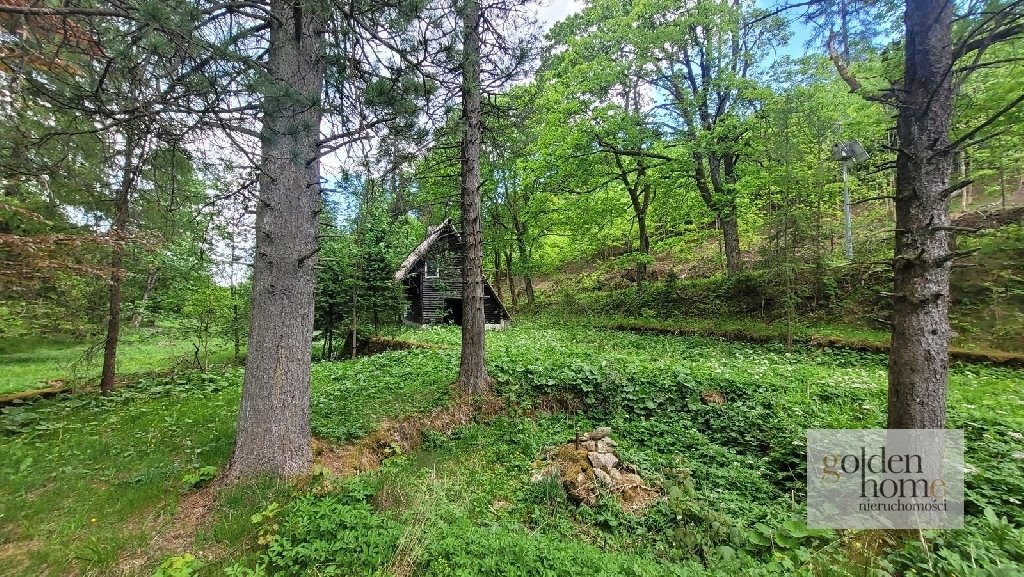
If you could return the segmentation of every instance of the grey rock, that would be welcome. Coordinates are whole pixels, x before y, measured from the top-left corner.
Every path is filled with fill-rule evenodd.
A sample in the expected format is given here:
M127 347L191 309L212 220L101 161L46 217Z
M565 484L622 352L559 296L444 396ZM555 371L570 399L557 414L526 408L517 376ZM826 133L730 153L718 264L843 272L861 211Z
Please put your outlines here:
M600 469L594 469L594 473L597 480L609 487L612 488L615 486L615 482L609 474L604 471Z
M603 470L607 472L615 467L619 460L614 454L610 453L588 452L588 458L594 468Z
M599 427L593 431L588 434L589 439L594 440L598 440L603 439L611 435L612 431L610 427Z
M643 481L640 476L632 473L626 473L621 475L617 485L622 488L631 487L639 487L643 485Z

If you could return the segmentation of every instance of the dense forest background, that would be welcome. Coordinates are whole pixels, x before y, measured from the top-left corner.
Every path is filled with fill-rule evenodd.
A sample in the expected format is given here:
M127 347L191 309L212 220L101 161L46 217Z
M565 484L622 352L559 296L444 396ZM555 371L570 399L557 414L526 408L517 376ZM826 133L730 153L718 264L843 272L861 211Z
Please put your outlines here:
M482 211L486 276L512 309L541 302L568 313L751 318L772 322L794 316L883 330L894 219L894 138L892 109L850 92L826 51L791 57L791 28L782 17L739 5L715 5L708 13L596 3L551 28L537 60L518 74L526 79L487 97L484 108ZM214 336L242 342L246 331L247 264L252 262L255 173L231 146L232 136L209 133L208 121L146 114L136 137L120 122L138 122L139 111L109 109L131 94L105 95L96 102L69 100L85 89L60 76L76 68L66 47L59 60L44 62L9 51L4 95L3 325L6 336L92 337L106 331L112 251L122 253L122 305L133 327L168 319L202 343ZM324 178L318 330L351 325L353 282L366 289L356 297L358 322L381 325L380 283L434 223L459 215L457 121L442 110L431 138L417 123L411 101L395 102L392 85L382 79L369 82L362 106L406 106L332 162ZM954 274L954 325L960 339L995 348L1021 349L1020 278L1011 262L992 249L1020 247L1018 228L997 229L1014 217L993 221L965 216L957 238L982 251ZM955 155L956 173L972 182L950 197L953 214L1013 209L1024 204L1019 106L988 123L985 138ZM990 47L979 67L958 86L953 140L998 113L1020 93L1018 40ZM899 74L898 43L877 44L894 32L856 19L839 32L802 23L800 33L822 43L868 86L884 86ZM868 160L850 163L853 261L843 258L843 175L832 148L851 139L863 144ZM28 29L8 14L10 30L29 31L40 52L67 34L56 20L27 19ZM663 36L700 27L709 37L682 38L665 48ZM94 108L110 110L109 126L98 127L84 114ZM649 21L642 35L631 24Z

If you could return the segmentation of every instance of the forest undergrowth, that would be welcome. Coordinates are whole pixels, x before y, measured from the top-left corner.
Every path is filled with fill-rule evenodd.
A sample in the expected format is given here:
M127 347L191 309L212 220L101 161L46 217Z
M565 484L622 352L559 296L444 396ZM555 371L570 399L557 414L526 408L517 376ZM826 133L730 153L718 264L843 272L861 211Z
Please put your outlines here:
M287 484L265 480L214 490L215 501L189 543L128 566L173 519L182 499L215 478L229 458L241 372L148 377L108 398L79 395L7 407L1 415L4 490L0 496L0 571L13 574L78 574L243 575L570 575L585 571L599 575L795 574L830 575L907 574L1014 575L1024 558L1020 495L1024 490L1024 375L1018 370L973 364L954 366L950 386L950 427L965 429L967 444L967 528L925 535L929 549L914 541L902 547L878 532L810 531L803 523L805 429L879 427L885 424L885 356L843 350L746 344L708 338L647 335L522 320L513 329L488 333L488 364L504 409L495 417L441 432L424 432L419 448L394 447L375 471L339 478L321 465L303 483ZM324 442L343 445L365 438L387 422L450 405L458 348L436 347L387 352L350 361L317 363L313 371L313 433ZM592 507L574 504L558 483L530 482L545 450L596 426L611 426L622 456L665 496L641 513L624 513L610 495ZM458 344L457 328L403 331L399 339L436 345ZM705 404L703 393L719 392L725 403Z

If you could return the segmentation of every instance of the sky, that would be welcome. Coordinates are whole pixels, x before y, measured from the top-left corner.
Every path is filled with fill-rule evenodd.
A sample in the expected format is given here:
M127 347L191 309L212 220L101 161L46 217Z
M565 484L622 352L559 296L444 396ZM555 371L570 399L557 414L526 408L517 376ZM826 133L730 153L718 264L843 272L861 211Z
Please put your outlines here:
M583 9L585 3L578 0L563 1L555 0L542 0L537 12L538 20L545 32L555 23L574 13ZM805 53L804 45L808 38L808 30L798 22L792 22L791 27L792 37L787 45L778 48L777 56L786 56L799 57ZM758 0L757 5L763 8L768 8L776 3L772 0Z
M549 29L551 25L582 9L585 3L575 0L566 1L552 0L544 0L538 10L538 20L545 30Z

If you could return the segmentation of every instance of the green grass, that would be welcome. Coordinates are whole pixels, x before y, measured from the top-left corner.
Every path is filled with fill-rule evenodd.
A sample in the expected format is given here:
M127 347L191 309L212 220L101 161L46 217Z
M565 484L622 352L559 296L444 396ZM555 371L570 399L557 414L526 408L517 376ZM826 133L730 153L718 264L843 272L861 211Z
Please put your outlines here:
M767 262L735 275L680 279L673 276L645 284L642 292L622 279L620 270L608 261L592 272L560 276L544 283L548 287L538 292L537 301L523 311L563 317L579 324L627 324L757 340L786 341L787 301L795 307L794 338L805 341L817 336L872 346L883 346L889 343L889 332L884 323L891 313L888 299L882 295L892 291L892 271L862 261L819 269L809 264L798 272L793 287L786 290L778 273ZM985 355L1004 353L1024 354L1024 279L1020 264L1024 258L1024 227L1012 224L979 233L957 235L956 242L958 250L977 251L953 269L950 290L950 322L954 331L951 346Z
M181 477L205 465L223 463L229 455L233 431L233 416L238 400L237 372L226 378L215 377L146 382L108 398L85 395L5 409L2 422L7 434L0 438L0 450L5 456L2 471L5 488L0 494L0 524L5 541L25 550L27 554L0 558L0 574L65 574L73 568L85 574L103 574L113 570L121 553L144 547L161 521L169 517L186 488Z
M77 344L39 340L8 340L0 349L0 395L44 388L55 382L73 386L96 385L102 368L103 346L102 338L98 337L95 343ZM157 328L135 330L122 335L118 351L118 379L128 378L142 374L193 363L194 350L190 342L169 331ZM210 358L213 363L224 363L231 361L231 352L224 343L218 343Z
M242 375L241 368L221 374L182 373L176 376L148 376L104 399L90 393L8 407L0 413L0 479L0 553L8 546L14 553L0 555L0 575L63 575L74 570L86 575L103 575L118 571L123 558L147 549L154 533L166 527L188 487L182 477L205 466L224 467L230 455ZM394 352L344 363L320 363L313 368L313 422L316 435L346 441L375 429L383 420L445 404L449 398L453 352ZM256 544L250 516L288 493L288 488L262 481L220 494L211 522L198 534L194 550L229 549L237 556ZM144 565L138 574L154 569Z
M751 319L675 317L661 318L653 316L593 316L580 320L571 319L549 312L535 315L533 321L556 323L570 323L602 328L638 332L711 337L756 343L786 343L791 336L793 344L844 348L877 352L887 351L891 337L890 332L876 329L814 319L796 319L790 328L784 319L774 321ZM962 335L951 339L950 353L952 360L970 362L999 362L1024 366L1024 355L1019 347L993 348L988 340Z
M419 412L424 412L447 403L450 396L450 386L457 376L458 350L416 350L412 351L394 351L351 361L315 364L313 370L312 424L314 435L337 441L346 441L360 437L372 431L384 420Z
M422 449L387 460L381 470L339 482L324 496L265 481L220 491L216 507L199 533L176 554L191 552L209 561L200 574L216 575L236 564L282 575L325 574L368 575L409 563L418 575L574 575L583 571L599 575L791 574L815 568L811 574L841 574L850 537L831 532L823 536L786 536L803 492L804 429L814 427L876 427L884 424L886 361L880 354L749 344L710 338L645 335L580 326L519 322L510 330L487 333L489 369L510 409L502 417L457 429L451 436L429 435ZM87 394L15 407L0 415L0 575L115 574L165 526L188 488L182 477L205 466L224 467L230 454L242 370L221 374L150 377L106 400ZM893 553L875 565L903 570L932 562L965 575L951 560L954 554L982 565L1022 561L1017 529L999 533L984 516L986 508L1019 527L1024 523L1020 501L1024 493L1024 444L1013 435L1024 431L1024 371L961 364L951 371L949 425L967 431L968 529L935 536L947 556L924 559L914 551ZM433 348L391 352L350 361L313 365L312 424L316 435L341 442L360 437L387 420L446 404L457 369L458 350ZM596 425L611 425L623 458L637 465L649 482L671 487L687 476L694 486L639 516L624 513L609 499L592 508L573 506L562 493L528 480L543 450ZM583 404L571 414L532 412L538 398L571 395ZM458 344L458 329L405 330L400 337L435 344ZM701 391L721 390L729 401L720 407L701 404ZM250 518L276 502L281 510L255 524ZM774 544L767 549L757 544L760 523ZM134 568L134 574L151 574L153 562Z

